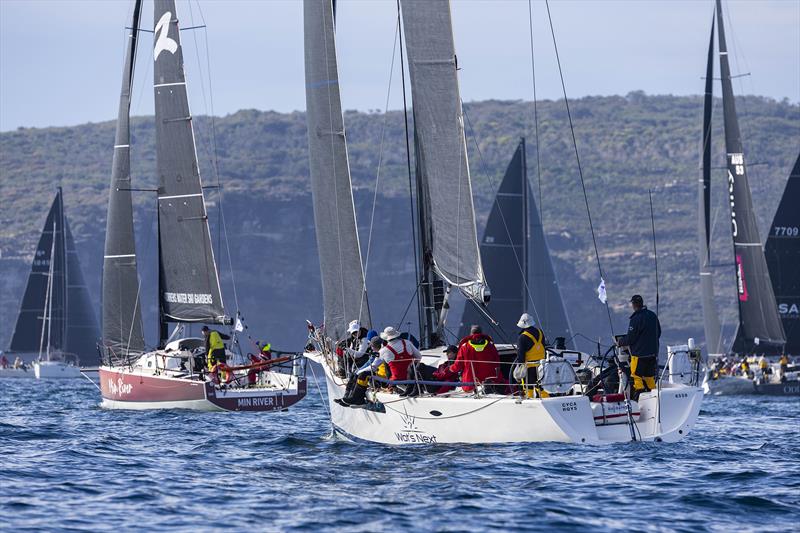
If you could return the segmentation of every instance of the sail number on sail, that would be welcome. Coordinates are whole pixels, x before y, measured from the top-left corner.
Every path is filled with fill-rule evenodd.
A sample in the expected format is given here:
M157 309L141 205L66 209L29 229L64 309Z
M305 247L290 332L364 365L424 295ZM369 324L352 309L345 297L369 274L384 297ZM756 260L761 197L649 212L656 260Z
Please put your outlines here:
M734 172L738 176L744 175L744 162L742 153L730 154L730 167L735 171L733 172L729 169L728 175L729 187L729 195L731 211L731 216L733 236L735 238L738 234L738 229L736 217L734 190L734 185L735 181Z

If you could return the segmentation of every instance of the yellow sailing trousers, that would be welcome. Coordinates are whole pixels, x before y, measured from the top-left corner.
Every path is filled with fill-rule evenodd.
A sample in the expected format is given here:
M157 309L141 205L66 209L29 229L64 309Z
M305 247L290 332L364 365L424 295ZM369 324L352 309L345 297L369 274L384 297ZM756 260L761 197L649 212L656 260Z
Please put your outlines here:
M655 355L651 356L641 356L631 355L630 366L634 389L635 391L652 390L656 388L655 377L657 358Z

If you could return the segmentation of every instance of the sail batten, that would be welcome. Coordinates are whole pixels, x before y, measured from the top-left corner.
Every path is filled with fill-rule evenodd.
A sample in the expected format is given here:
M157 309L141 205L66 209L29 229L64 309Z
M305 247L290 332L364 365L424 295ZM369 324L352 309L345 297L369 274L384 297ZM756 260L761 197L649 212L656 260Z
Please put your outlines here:
M174 0L155 0L154 5L154 81L157 171L159 178L158 196L159 300L162 322L189 322L226 323L230 320L225 315L202 188L183 66L183 58Z
M741 353L757 350L760 345L784 345L785 337L772 287L754 212L734 98L721 4L721 0L717 0L717 21L726 151L727 155L727 180L730 203L731 227L733 237L739 319L739 329L732 350Z
M346 138L341 106L335 40L334 7L330 0L304 0L304 32L307 117L310 169L317 244L320 259L326 333L335 340L344 336L348 322L357 319L366 327L370 322L352 190Z
M429 229L430 250L424 250L424 256L429 253L435 273L449 284L458 287L470 298L481 301L486 284L478 246L471 184L464 131L464 120L458 85L456 59L449 1L401 0L402 15L412 94L417 164L422 188L420 201L426 220L419 221L424 230Z
M141 11L141 0L135 0L130 36L127 43L115 138L109 196L103 269L102 298L102 312L103 346L115 357L125 359L129 353L141 353L145 350L139 296L139 283L136 256L131 191L130 162L130 104Z

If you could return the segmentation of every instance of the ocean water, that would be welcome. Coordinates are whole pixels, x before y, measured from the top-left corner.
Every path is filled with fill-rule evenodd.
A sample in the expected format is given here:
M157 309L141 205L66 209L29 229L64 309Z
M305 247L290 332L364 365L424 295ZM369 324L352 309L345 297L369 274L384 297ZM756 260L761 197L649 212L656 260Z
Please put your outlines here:
M394 447L350 443L330 437L330 426L315 385L311 382L309 396L291 411L277 414L106 411L99 408L99 391L87 381L0 380L0 530L141 530L374 531L559 530L576 531L799 531L800 519L800 398L719 397L706 399L695 431L680 444L636 443L600 446L545 444L480 446Z

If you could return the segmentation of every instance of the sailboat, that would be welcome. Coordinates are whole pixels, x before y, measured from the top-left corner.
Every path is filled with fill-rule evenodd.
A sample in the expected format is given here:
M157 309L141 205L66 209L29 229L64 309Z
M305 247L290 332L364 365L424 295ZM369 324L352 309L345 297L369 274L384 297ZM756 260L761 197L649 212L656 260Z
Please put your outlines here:
M201 410L258 411L284 410L304 397L307 389L301 355L284 353L274 359L213 369L206 368L204 342L201 338L180 338L184 325L191 324L233 325L233 319L226 315L211 239L188 102L175 0L155 0L154 5L154 78L158 195L159 340L157 349L147 351L142 329L131 197L129 112L142 1L135 0L130 37L127 43L110 186L103 280L103 363L99 371L103 407L115 409L145 409L178 408ZM232 338L243 326L238 316ZM227 351L228 360L233 361L239 354ZM169 333L169 324L176 324L173 334Z
M726 355L777 355L782 353L786 344L786 338L770 272L780 275L779 269L786 268L790 273L797 270L797 259L792 266L792 256L776 250L775 239L769 249L775 266L770 270L757 225L734 98L721 1L717 0L715 13L717 29L726 153L727 187L730 210L730 230L732 236L738 318L736 333L733 342L727 347L723 346L719 317L715 302L710 245L711 230L710 219L711 171L711 124L713 100L714 26L713 19L709 43L706 74L702 142L702 172L699 188L699 241L701 292L707 349L711 367L704 383L704 390L710 394L728 394L773 393L772 388L758 379L745 376L728 376L718 372ZM800 387L795 387L796 391L791 394L800 393Z
M563 338L565 348L571 345L572 333L556 277L536 203L528 183L525 139L521 138L496 194L480 246L480 252L487 280L492 288L492 297L485 310L469 303L465 308L461 320L460 337L466 337L472 324L480 325L485 332L491 332L495 341L511 343L517 339L516 323L523 312L530 312L551 340Z
M14 330L6 356L16 360L18 356L25 365L33 367L31 371L4 369L0 376L13 375L42 378L71 378L80 377L80 366L96 366L99 361L96 346L99 332L93 306L82 273L74 240L64 211L63 192L59 186L49 211L36 250Z
M342 330L327 313L321 327L311 325L306 357L322 366L327 387L329 410L334 433L350 440L392 444L482 443L556 441L582 443L625 442L635 440L679 441L691 430L698 414L703 392L698 387L664 383L655 391L642 393L636 406L613 397L591 398L583 393L570 364L557 354L547 360L553 370L549 398L497 393L480 383L455 383L452 391L438 395L424 392L417 396L401 396L396 389L382 387L386 380L372 375L366 405L356 408L340 402L347 384L341 375L334 347ZM454 288L479 306L487 301L490 293L484 274L477 237L449 2L400 0L412 93L417 195L416 222L420 276L420 335L423 363L436 367L441 360L449 295ZM332 288L340 288L332 301L323 290L326 314L331 303L337 304L338 317L357 318L365 292L357 250L357 232L348 185L349 177L343 168L321 165L333 153L339 153L337 161L346 162L346 140L342 123L336 56L333 9L331 0L304 0L306 81L311 176L315 195L326 187L337 192L337 209L315 208L323 286L327 275ZM513 345L498 345L501 356L513 353ZM341 256L334 249L347 245L353 255ZM332 197L314 198L315 204L333 204ZM425 382L393 380L394 387ZM357 289L348 295L340 289L348 283ZM347 304L350 314L341 315Z

